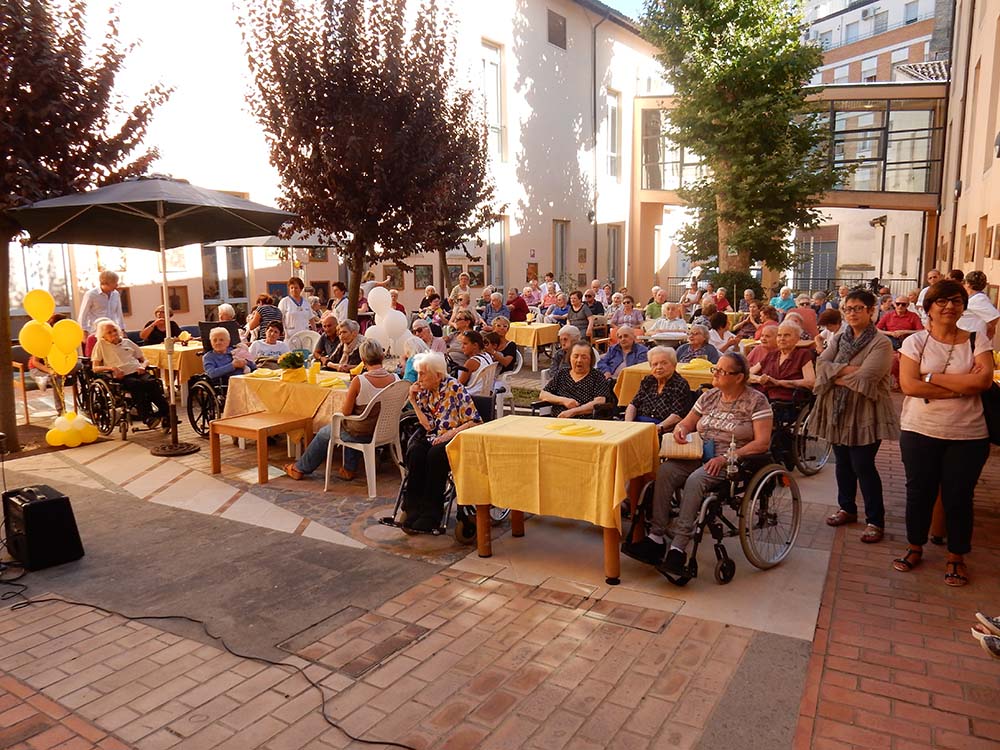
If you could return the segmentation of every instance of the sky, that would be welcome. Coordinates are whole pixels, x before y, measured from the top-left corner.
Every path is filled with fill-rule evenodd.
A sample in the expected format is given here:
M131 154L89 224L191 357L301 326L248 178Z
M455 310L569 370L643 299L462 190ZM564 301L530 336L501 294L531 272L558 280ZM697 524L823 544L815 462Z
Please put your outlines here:
M644 0L605 0L605 4L609 5L616 10L636 20L641 14L644 3Z

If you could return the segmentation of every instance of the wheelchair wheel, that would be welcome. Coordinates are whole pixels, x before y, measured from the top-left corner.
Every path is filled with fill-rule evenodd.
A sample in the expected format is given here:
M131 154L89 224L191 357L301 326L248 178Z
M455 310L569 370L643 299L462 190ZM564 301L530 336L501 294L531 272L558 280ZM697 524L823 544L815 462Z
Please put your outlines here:
M491 523L495 526L500 524L510 516L510 509L506 508L491 506L490 511ZM476 506L467 506L467 513L474 521L476 514Z
M798 415L793 428L792 455L796 467L803 475L810 476L819 472L828 461L832 451L832 445L824 438L819 437L809 431L812 420L813 406L808 404Z
M456 516L456 521L454 531L454 537L460 544L467 545L475 544L477 535L475 515L471 514L464 517L465 518Z
M714 572L714 576L717 583L721 585L727 584L733 580L736 571L735 562L731 559L726 559L717 561Z
M96 379L89 385L87 398L91 419L102 435L110 435L115 429L119 421L119 416L115 398L108 384L102 380Z
M193 384L190 389L187 406L189 421L193 429L199 436L206 438L209 434L209 423L220 417L218 402L215 392L211 385L204 381L200 381Z
M801 501L798 487L790 473L777 464L770 464L759 470L747 484L740 509L739 534L742 549L749 562L760 570L770 568L781 562L793 548L799 530L801 515Z

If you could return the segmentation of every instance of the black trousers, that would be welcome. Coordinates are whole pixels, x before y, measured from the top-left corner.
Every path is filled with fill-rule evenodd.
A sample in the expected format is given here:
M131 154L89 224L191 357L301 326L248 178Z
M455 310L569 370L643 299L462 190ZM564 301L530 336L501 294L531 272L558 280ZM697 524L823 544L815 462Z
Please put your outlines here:
M150 405L155 406L157 411L157 416L166 417L169 408L163 393L160 381L149 373L140 374L134 373L125 376L119 381L123 388L132 395L140 412L144 416L152 416Z
M871 444L859 446L832 445L836 461L836 477L838 485L838 503L840 508L851 515L857 515L856 493L859 485L864 501L866 523L884 529L884 502L882 481L874 462L882 441L877 441Z
M408 444L406 460L407 466L407 489L404 501L404 508L409 523L421 519L426 519L433 525L439 524L443 510L444 493L450 466L446 452L446 443L438 445L431 445L424 431L420 430L412 436Z
M907 539L910 544L920 546L927 543L934 505L940 488L947 532L947 546L950 553L964 555L970 551L973 522L973 502L974 490L990 450L989 440L944 440L909 431L902 431L899 442L906 475L906 517Z

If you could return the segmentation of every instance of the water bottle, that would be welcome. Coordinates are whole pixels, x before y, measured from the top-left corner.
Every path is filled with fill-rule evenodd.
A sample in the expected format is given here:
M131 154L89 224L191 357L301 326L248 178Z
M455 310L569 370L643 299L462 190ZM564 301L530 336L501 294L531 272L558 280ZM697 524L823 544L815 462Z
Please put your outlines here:
M733 436L726 453L727 465L727 476L732 477L738 472L738 457L736 451L735 436Z

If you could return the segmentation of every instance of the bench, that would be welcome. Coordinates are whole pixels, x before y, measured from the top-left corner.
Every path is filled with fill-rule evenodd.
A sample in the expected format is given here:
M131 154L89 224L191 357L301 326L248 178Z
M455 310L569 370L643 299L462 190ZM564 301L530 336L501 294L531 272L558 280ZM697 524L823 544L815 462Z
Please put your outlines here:
M220 435L227 435L237 438L257 440L258 483L263 484L268 482L268 437L297 430L303 430L307 446L312 437L312 417L293 417L282 413L262 411L229 418L218 419L211 422L209 438L210 442L211 474L221 473L221 456Z

